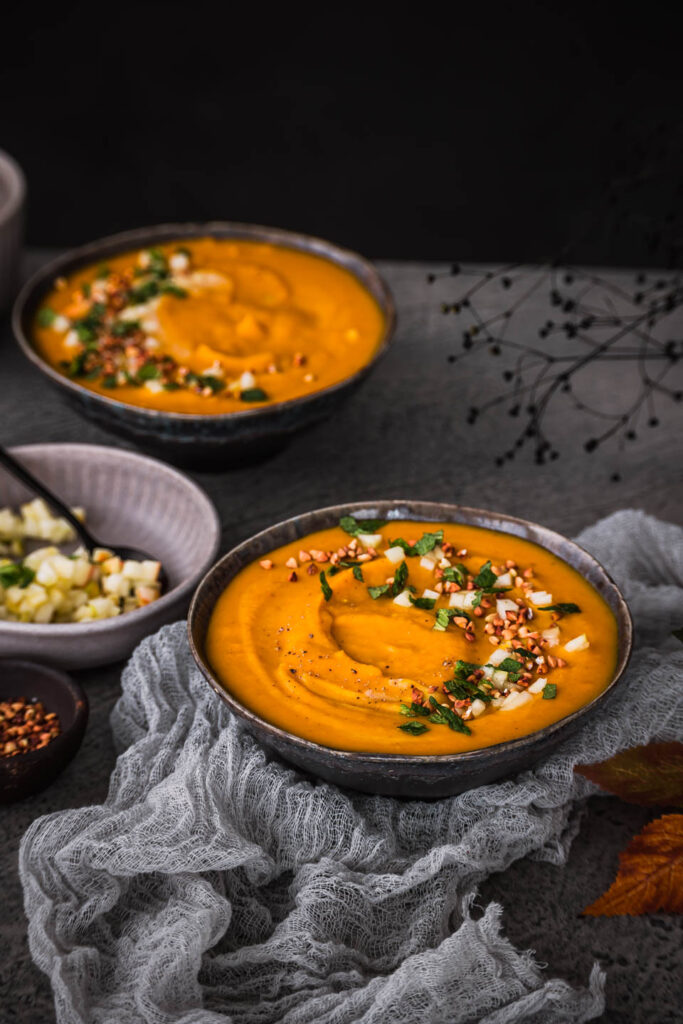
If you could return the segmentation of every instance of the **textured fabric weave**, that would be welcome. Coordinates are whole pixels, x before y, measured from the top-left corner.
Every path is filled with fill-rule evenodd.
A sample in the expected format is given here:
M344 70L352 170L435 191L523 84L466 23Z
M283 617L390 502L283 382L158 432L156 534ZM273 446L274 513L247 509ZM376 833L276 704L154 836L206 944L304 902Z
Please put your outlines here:
M528 952L517 951L504 937L499 906L476 907L474 899L480 880L526 855L562 864L579 823L573 808L595 788L573 772L573 765L602 759L629 745L683 736L683 649L669 634L683 623L683 531L638 512L620 512L586 530L578 540L604 564L625 591L636 623L636 649L620 694L550 759L515 779L432 803L348 794L324 783L313 784L270 756L237 724L194 667L181 622L141 643L123 674L123 693L111 716L120 752L105 805L55 813L33 823L23 840L20 863L33 959L51 978L60 1023L237 1024L453 1024L459 1022L566 1024L595 1018L602 1013L604 979L597 965L581 991L547 975Z

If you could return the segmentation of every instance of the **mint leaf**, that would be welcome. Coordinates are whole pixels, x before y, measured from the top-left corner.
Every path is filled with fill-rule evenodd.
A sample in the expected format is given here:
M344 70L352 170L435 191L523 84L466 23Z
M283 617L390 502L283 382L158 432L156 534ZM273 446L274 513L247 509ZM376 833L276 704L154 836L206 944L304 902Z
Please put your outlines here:
M57 315L50 307L43 307L38 312L36 316L36 321L40 327L51 327L55 320Z
M400 714L408 716L422 716L426 717L430 715L430 710L423 705L421 705L415 702L411 702L410 704L401 703L401 707Z
M371 586L367 588L370 596L374 601L388 592L390 588L390 584L383 584L376 586Z
M546 610L558 612L564 614L580 613L581 610L579 606L573 603L559 603L547 606L540 606L538 610Z
M12 586L17 585L24 590L35 578L35 572L28 567L20 563L14 563L0 567L0 585L6 588Z
M552 683L547 683L542 692L542 699L553 699L556 697L557 689L557 685Z
M255 387L253 388L245 389L240 392L240 400L244 402L260 402L269 400L266 392L260 388Z
M451 620L455 617L469 617L462 610L454 608L441 608L437 610L435 626L434 624L433 628L434 631L445 631L447 628Z
M409 722L399 725L398 728L412 735L420 735L429 730L427 726L422 723L415 721L409 721Z
M359 534L373 534L385 524L385 520L375 519L358 520L353 516L349 515L341 517L339 521L339 525L344 531L352 536L356 536Z
M491 571L491 561L489 560L482 565L479 572L474 578L474 583L476 588L488 591L493 589L498 577Z
M415 598L410 595L410 600L412 605L417 608L429 610L433 609L436 599L434 598L424 598L426 597Z
M462 588L466 587L468 573L466 568L462 563L458 563L454 566L448 567L443 570L443 578L448 582L454 582Z
M325 601L329 601L333 595L333 592L327 580L325 570L321 570L320 575L320 582Z
M437 702L434 697L430 697L429 702L434 709L433 713L430 715L429 720L432 724L447 724L452 730L471 735L471 731L461 718L449 708Z
M504 672L517 674L523 672L523 665L514 659L510 658L506 658L495 667L495 668Z

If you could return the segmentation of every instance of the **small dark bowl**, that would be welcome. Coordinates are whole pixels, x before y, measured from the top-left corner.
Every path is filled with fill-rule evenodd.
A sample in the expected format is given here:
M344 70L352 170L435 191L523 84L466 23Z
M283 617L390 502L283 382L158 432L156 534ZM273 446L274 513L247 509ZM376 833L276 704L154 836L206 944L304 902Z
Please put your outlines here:
M296 766L335 784L364 792L411 798L438 798L455 794L528 768L546 757L580 727L585 716L606 704L613 695L627 665L632 647L632 624L628 607L616 584L598 562L574 542L542 526L510 516L455 505L416 501L387 500L368 503L355 503L320 509L288 520L259 533L224 556L201 581L190 607L188 623L190 648L199 667L216 693L259 740ZM526 737L463 753L444 755L401 755L340 751L298 737L263 720L236 700L222 685L206 659L205 640L209 621L217 600L229 582L245 566L275 548L336 524L341 516L349 513L361 518L373 518L464 523L501 531L532 541L565 560L586 578L611 607L618 624L618 658L614 676L609 686L591 702L566 717Z
M79 411L109 431L131 438L144 449L155 451L175 464L219 468L246 463L276 452L296 433L335 413L389 348L396 322L395 308L389 288L374 266L357 254L311 236L272 228L228 222L212 222L204 224L169 224L135 230L102 239L66 253L38 270L22 289L14 305L12 323L15 337L26 356L65 396ZM385 330L373 358L356 373L335 384L307 395L254 409L215 415L194 415L139 408L91 391L49 365L33 346L32 329L35 314L55 279L123 252L178 239L190 239L208 236L266 242L320 256L349 271L372 295L385 316Z
M67 675L50 667L27 661L4 659L0 661L0 702L21 697L40 700L48 711L57 713L60 723L61 733L43 748L11 757L0 756L0 803L9 803L42 791L54 781L75 755L81 744L88 718L88 700L83 689Z

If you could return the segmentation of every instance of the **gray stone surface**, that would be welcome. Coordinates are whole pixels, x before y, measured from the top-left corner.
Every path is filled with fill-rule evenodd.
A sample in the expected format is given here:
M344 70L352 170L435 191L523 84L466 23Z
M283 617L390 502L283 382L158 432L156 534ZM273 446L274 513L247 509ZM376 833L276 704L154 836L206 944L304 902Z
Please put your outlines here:
M556 461L539 468L527 454L496 469L492 457L507 446L512 423L503 412L468 428L464 415L468 405L498 386L503 363L482 354L451 365L446 356L460 349L460 334L453 319L440 314L439 302L450 297L451 281L428 287L425 264L383 264L397 300L400 324L396 346L337 419L295 439L287 450L266 463L221 474L193 474L215 500L223 521L223 550L272 522L323 504L378 497L406 497L452 500L529 517L570 535L619 507L636 506L677 523L683 520L683 463L681 447L681 406L663 402L657 412L662 424L616 455L614 448L585 455L579 442L591 433L579 414L560 402L547 419L547 429L563 455ZM672 916L606 919L579 918L580 911L611 883L625 842L655 814L598 796L587 803L567 866L561 868L525 860L485 883L479 902L495 898L504 905L503 929L518 946L532 948L551 971L578 985L584 982L595 959L607 966L607 1010L603 1019L613 1023L683 1021L683 921ZM67 771L44 794L0 811L0 862L4 884L0 924L0 1023L54 1021L49 981L30 961L16 863L20 837L36 816L104 800L114 757L107 716L119 693L120 666L78 674L91 698L91 718L83 746ZM79 418L22 358L5 323L0 344L0 406L3 442L15 444L50 440L127 445ZM627 365L609 363L593 367L587 384L595 396L626 392L631 375ZM546 306L540 298L536 317L529 320L529 335ZM608 481L615 467L621 472L621 484Z

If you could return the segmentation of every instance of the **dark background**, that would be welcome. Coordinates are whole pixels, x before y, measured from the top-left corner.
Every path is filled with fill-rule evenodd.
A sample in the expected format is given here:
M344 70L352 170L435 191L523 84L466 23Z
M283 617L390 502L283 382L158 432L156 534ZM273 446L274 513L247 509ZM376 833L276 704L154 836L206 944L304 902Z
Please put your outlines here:
M661 4L638 9L604 4L455 4L449 18L435 5L392 6L289 8L252 4L246 17L231 5L161 3L109 6L89 2L49 8L24 3L5 18L0 101L0 144L22 163L29 181L28 243L36 245L71 245L120 230L161 221L220 218L258 222L316 233L376 257L512 260L550 260L572 239L579 240L566 256L578 262L633 265L677 263L682 174L680 41Z

